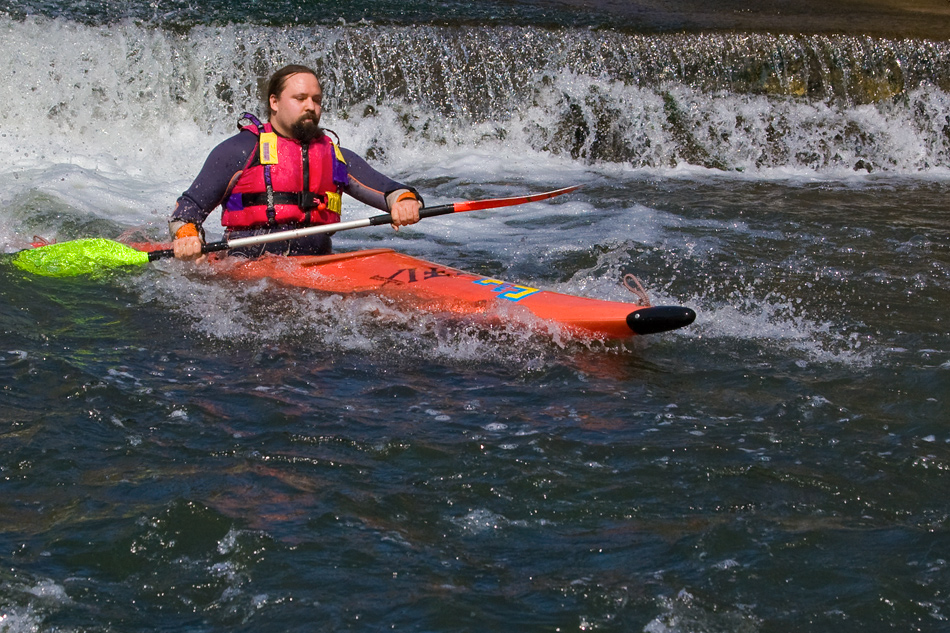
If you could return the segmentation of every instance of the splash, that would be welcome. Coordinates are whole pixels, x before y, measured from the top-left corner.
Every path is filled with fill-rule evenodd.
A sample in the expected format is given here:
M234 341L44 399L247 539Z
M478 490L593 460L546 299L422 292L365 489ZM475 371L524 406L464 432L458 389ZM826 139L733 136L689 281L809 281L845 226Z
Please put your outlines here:
M684 589L672 598L662 598L660 602L664 612L644 627L644 633L716 633L720 632L741 633L756 633L760 628L761 621L753 615L747 613L747 609L726 609L713 605L707 605Z

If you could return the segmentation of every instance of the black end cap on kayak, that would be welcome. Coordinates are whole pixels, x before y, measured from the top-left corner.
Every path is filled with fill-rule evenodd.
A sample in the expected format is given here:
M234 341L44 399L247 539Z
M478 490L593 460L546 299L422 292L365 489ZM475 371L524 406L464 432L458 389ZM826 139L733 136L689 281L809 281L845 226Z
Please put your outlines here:
M626 318L627 325L635 333L639 335L658 333L676 329L692 324L697 315L692 309L679 306L654 306L637 310L629 314Z

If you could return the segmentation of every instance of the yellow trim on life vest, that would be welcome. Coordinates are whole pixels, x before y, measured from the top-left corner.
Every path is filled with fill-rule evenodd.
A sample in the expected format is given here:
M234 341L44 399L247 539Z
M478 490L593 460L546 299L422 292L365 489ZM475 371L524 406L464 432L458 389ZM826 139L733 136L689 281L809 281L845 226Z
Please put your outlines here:
M336 157L341 163L346 164L346 162L339 147L331 141Z
M276 133L270 132L265 132L260 134L260 163L263 165L269 165L278 164L278 157L277 146L278 138Z
M326 198L327 209L338 215L340 215L342 211L342 196L340 193L330 192L326 192Z

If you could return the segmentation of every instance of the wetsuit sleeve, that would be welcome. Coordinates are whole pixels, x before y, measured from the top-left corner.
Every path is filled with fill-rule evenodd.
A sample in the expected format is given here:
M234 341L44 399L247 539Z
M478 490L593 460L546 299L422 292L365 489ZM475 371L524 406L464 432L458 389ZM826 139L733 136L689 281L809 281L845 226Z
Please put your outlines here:
M380 173L373 168L362 158L350 150L341 147L340 149L346 162L349 176L349 183L343 188L344 192L363 203L386 212L390 210L386 200L387 194L402 189L407 189L418 195L414 188L394 180Z
M257 144L257 136L247 131L243 131L224 141L212 150L192 185L179 197L171 218L172 222L190 222L200 226L212 211L222 202L238 176L246 166Z

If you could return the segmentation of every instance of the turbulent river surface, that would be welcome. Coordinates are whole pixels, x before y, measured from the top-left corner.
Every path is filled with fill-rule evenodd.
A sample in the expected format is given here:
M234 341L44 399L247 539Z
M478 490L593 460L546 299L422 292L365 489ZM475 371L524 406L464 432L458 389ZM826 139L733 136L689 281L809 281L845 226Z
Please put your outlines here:
M935 35L950 13L942 3L777 3L774 11L695 3L457 2L51 2L0 2L0 135L4 149L0 207L0 631L546 631L704 632L945 631L950 627L950 356L945 309L950 305L950 37ZM383 172L419 188L429 205L584 185L570 196L514 208L430 219L396 232L384 226L336 234L336 251L386 247L464 270L551 290L617 301L634 301L620 280L635 273L656 304L687 305L699 315L689 328L617 343L577 338L557 329L451 320L370 296L341 296L221 278L208 267L172 261L71 279L32 277L9 264L36 236L63 241L83 237L167 239L166 221L177 198L244 110L260 113L261 81L286 62L312 65L323 77L326 126ZM345 220L376 212L349 199ZM215 212L207 224L212 239L222 235Z

